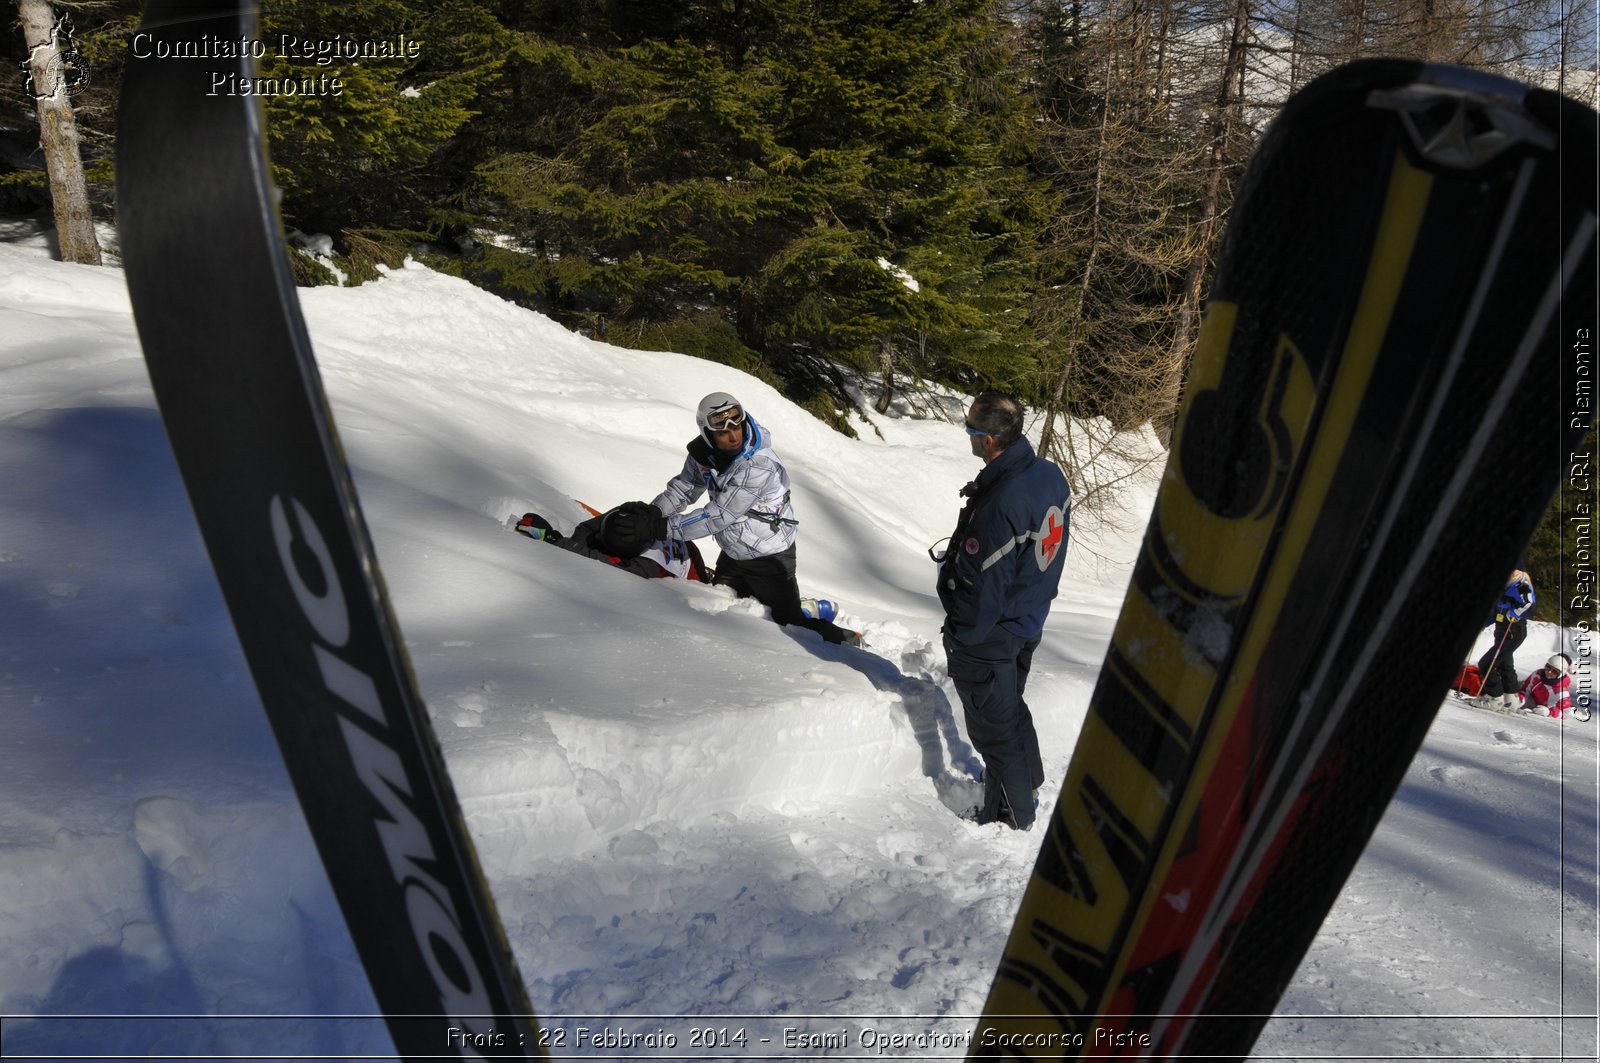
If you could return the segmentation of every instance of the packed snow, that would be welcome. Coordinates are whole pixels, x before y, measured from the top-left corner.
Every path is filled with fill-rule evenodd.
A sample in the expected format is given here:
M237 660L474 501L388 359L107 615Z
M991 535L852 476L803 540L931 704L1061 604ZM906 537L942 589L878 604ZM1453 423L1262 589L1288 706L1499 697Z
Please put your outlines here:
M977 472L953 397L943 419L893 415L855 423L860 439L835 434L749 375L685 356L607 348L459 281L412 264L364 286L300 292L328 392L399 621L501 916L539 1017L563 1039L555 1054L678 1058L963 1055L1042 836L965 822L979 767L944 669L929 547L950 531L963 485ZM150 391L119 270L54 263L37 238L0 243L0 880L0 1010L7 1055L384 1056L390 1045L296 804L201 545ZM1487 712L1450 700L1259 1044L1257 1058L1596 1058L1596 725ZM512 533L505 518L533 509L567 530L592 505L653 497L680 465L700 395L729 390L769 429L794 478L802 590L835 601L868 648L832 647L716 587L635 577ZM1149 481L1125 496L1128 531L1077 518L1067 572L1028 690L1051 779L1064 776L1154 493ZM1524 671L1559 647L1592 663L1594 646L1539 624L1516 659ZM617 1047L605 1038L661 1032L677 1049Z

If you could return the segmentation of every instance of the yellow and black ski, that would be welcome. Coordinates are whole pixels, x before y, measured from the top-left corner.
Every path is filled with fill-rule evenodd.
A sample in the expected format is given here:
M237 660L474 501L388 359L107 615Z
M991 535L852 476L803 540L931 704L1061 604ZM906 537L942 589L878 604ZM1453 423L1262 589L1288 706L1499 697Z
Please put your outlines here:
M275 204L258 100L228 85L249 84L256 71L250 43L258 40L254 3L153 1L140 31L144 46L129 57L118 122L118 214L124 265L138 331L165 426L219 583L313 838L400 1057L542 1056L541 1036L477 860L388 601L299 309Z
M1083 730L972 1045L974 1057L1243 1058L1275 1006L1423 739L1433 713L1392 710L1397 688L1416 706L1430 687L1443 699L1478 625L1558 486L1592 414L1562 399L1575 344L1591 344L1596 323L1595 112L1572 101L1472 71L1372 60L1333 71L1293 98L1257 147L1235 201L1166 474Z

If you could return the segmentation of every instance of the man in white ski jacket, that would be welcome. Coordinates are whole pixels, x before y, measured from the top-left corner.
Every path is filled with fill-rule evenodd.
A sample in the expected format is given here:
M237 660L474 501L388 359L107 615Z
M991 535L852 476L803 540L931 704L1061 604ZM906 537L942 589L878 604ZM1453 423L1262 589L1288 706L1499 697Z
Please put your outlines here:
M714 583L732 587L740 597L753 597L771 609L775 621L782 625L798 624L819 632L826 641L859 643L859 637L827 621L804 616L796 576L796 520L790 498L790 479L782 462L771 448L771 436L731 394L716 392L701 400L696 417L701 434L689 442L684 467L652 502L663 518L651 532L653 537L689 540L711 536L722 551L716 563ZM703 507L684 511L704 494L709 497Z
M696 418L702 433L690 442L683 467L653 502L668 518L671 537L683 539L713 537L726 557L740 562L777 554L794 545L797 525L790 502L790 481L786 468L771 448L771 434L749 416L732 396L719 392L703 398ZM704 507L684 513L684 509L705 494L709 496Z

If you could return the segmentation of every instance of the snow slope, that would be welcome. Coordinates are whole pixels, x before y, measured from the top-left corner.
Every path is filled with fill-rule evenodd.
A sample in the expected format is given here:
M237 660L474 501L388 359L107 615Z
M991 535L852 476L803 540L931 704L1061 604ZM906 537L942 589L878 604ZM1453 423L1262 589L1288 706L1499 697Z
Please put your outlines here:
M535 1007L564 1040L556 1054L612 1053L595 1031L661 1031L678 1039L672 1058L708 1058L740 1049L690 1046L691 1028L746 1030L759 1055L845 1055L892 1031L934 1035L891 1056L961 1055L1041 838L962 822L977 766L944 671L928 547L948 532L976 464L956 423L889 417L846 440L738 371L677 355L607 349L455 280L412 266L360 288L301 292L328 391L413 662ZM0 1005L8 1054L384 1054L388 1045L285 777L196 533L148 388L119 271L52 263L33 242L0 243L0 609ZM1261 1044L1260 1052L1368 1058L1595 1058L1596 728L1488 713L1450 702ZM679 465L698 397L715 389L734 392L771 431L796 483L802 589L840 602L845 621L867 632L870 653L781 629L721 589L632 577L506 531L505 517L536 509L565 529L582 516L574 498L602 506L655 494ZM1049 776L1062 777L1126 583L1138 529L1075 550L1029 685ZM1526 666L1566 639L1574 657L1594 649L1543 627L1518 657ZM799 1046L802 1032L839 1036L840 1049ZM1128 501L1141 524L1149 486Z

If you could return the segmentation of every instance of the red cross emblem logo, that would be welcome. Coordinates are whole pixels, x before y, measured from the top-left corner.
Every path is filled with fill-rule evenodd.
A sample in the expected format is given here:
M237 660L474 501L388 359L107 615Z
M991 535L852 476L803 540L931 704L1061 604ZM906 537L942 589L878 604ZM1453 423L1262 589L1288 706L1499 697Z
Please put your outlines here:
M1034 534L1036 542L1035 557L1040 570L1044 571L1054 562L1065 538L1066 524L1065 513L1060 506L1052 506L1046 513L1039 529Z

